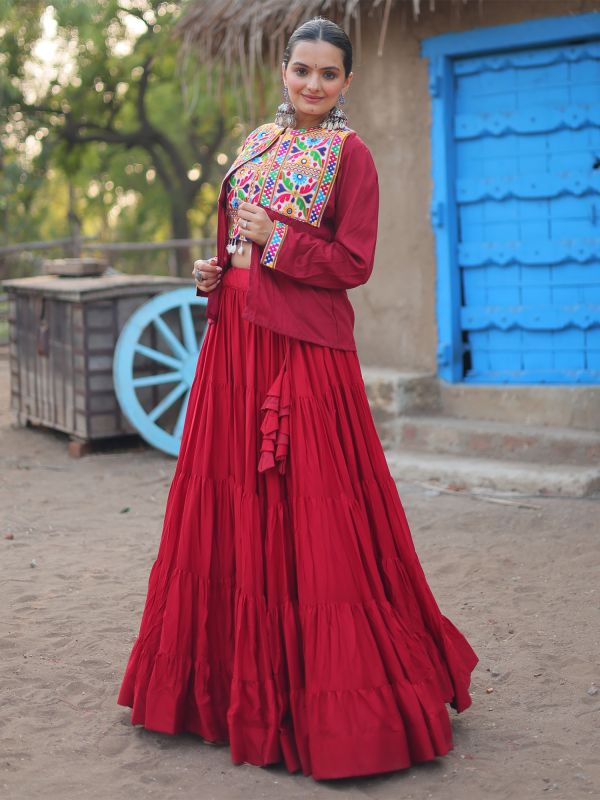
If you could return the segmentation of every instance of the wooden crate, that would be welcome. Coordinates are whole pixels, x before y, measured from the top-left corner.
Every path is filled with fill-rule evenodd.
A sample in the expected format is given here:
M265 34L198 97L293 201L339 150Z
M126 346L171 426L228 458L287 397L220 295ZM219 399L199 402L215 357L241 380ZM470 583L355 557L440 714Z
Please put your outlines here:
M190 284L189 280L167 277L113 274L96 277L71 278L46 276L4 281L3 285L9 299L9 341L11 388L11 406L21 424L34 423L65 432L78 439L86 441L136 433L120 410L114 389L112 369L115 346L121 330L132 313L156 294Z

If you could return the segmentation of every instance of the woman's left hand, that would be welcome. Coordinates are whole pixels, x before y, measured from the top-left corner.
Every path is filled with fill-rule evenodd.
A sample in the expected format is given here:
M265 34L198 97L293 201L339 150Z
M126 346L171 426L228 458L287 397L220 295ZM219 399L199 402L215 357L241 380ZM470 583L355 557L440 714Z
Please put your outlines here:
M265 245L271 233L274 224L263 208L251 203L243 202L238 205L238 213L240 229L244 236L253 242L261 246Z

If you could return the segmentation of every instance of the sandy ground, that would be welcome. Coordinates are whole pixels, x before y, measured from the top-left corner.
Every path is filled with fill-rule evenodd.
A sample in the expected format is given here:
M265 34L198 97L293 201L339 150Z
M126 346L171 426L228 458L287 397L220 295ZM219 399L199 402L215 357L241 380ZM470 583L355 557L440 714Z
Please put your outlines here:
M493 504L470 496L437 494L418 484L399 486L421 560L442 610L465 633L481 658L472 681L473 706L460 716L450 709L456 747L448 756L407 770L374 777L318 782L277 765L264 768L231 764L228 747L210 747L191 735L173 737L130 726L129 710L115 704L119 684L141 617L149 571L159 543L163 510L175 461L147 448L96 453L77 461L67 455L66 438L53 432L12 428L8 405L7 364L0 356L0 796L8 800L154 797L202 800L340 798L484 800L600 796L600 691L595 694L593 684L600 686L600 530L600 499L527 499L532 508Z

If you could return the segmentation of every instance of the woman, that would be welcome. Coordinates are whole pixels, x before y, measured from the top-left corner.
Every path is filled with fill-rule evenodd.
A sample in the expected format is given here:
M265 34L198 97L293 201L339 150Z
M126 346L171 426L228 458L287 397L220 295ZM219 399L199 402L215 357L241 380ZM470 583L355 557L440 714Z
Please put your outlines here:
M287 769L322 779L391 771L445 754L453 747L447 702L459 713L470 705L469 682L477 657L463 635L441 613L426 582L368 404L353 336L354 315L345 290L366 282L372 271L377 232L378 180L372 157L339 108L352 80L352 49L346 34L332 22L316 17L292 33L283 60L284 101L273 122L253 130L225 177L219 199L217 257L195 263L197 293L207 297L208 328L198 362L157 558L152 568L141 626L125 674L117 702L132 707L132 723L165 733L192 732L211 742L229 743L233 762L261 765L283 761Z

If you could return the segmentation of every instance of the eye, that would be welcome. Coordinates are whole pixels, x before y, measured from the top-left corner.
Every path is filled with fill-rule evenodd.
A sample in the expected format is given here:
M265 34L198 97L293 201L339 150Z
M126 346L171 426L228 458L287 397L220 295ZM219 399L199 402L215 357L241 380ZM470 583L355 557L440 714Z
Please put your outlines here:
M300 75L305 74L306 71L305 68L301 67L296 67L295 70L296 74Z
M323 74L325 75L325 76L328 80L332 80L336 78L337 76L337 74L333 72L327 72Z

